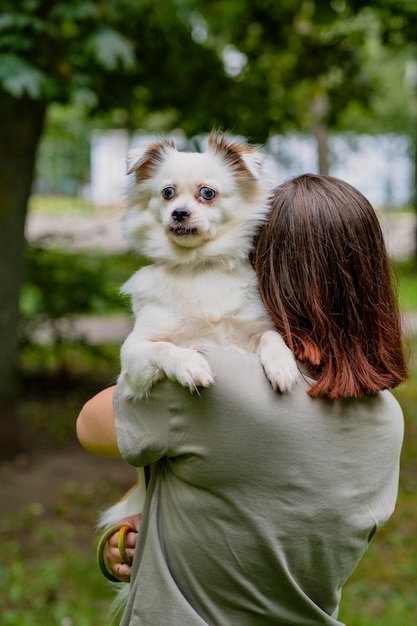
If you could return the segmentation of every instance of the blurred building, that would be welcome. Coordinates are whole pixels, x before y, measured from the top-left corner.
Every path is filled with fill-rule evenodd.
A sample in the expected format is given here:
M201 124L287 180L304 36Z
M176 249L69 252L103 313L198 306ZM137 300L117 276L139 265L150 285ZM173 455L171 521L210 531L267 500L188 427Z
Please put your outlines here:
M413 195L413 164L411 142L407 136L395 134L375 135L346 134L332 135L329 142L330 156L330 174L343 179L355 186L368 198L375 208L396 209L408 205ZM89 193L91 201L98 205L120 204L127 185L126 166L126 158L129 147L148 143L156 138L148 135L138 135L130 139L126 131L114 130L112 131L97 131L92 135L91 146L90 187ZM265 147L267 175L272 186L282 182L288 178L305 172L318 173L317 147L314 138L304 135L292 134L283 136L273 136ZM198 138L193 144L204 143L204 138ZM184 148L184 140L179 136L180 145Z

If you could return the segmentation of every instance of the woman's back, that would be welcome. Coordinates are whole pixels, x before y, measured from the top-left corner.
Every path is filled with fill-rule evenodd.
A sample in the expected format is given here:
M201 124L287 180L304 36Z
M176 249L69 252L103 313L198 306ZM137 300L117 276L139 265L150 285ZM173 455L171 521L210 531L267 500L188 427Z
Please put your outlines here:
M182 624L251 625L274 624L336 624L340 590L361 557L375 531L393 512L398 488L398 462L403 432L402 411L389 391L352 400L311 399L306 393L312 381L303 373L293 393L281 395L272 390L255 355L213 349L207 355L216 375L216 385L197 396L168 381L156 386L147 404L125 403L115 395L116 422L122 454L127 461L138 465L157 461L136 551L129 606L123 624Z
M361 558L372 536L393 512L397 495L403 420L400 407L388 390L407 380L407 366L403 350L400 317L381 228L374 210L358 190L335 178L304 174L277 187L271 198L271 213L259 234L252 257L261 295L271 319L287 344L312 377L303 372L293 392L281 395L272 390L255 355L212 348L206 355L216 376L214 385L195 394L168 381L156 384L146 402L123 401L116 389L114 403L118 446L124 459L134 465L155 464L132 565L131 591L122 623L126 626L196 626L204 624L219 626L303 626L336 625L341 588ZM82 429L93 450L97 449L92 434L97 419L87 420ZM105 451L113 448L115 438L113 415L107 421L109 443L101 444ZM124 563L116 560L116 574Z

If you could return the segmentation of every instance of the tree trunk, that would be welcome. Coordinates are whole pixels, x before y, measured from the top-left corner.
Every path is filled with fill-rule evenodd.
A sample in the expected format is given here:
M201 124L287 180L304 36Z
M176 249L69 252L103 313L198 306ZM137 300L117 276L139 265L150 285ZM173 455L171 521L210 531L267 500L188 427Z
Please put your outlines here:
M2 431L0 455L4 450L11 452L9 447L16 434L14 415L14 403L17 392L17 327L19 311L19 300L23 271L24 248L25 244L24 231L27 206L33 179L37 149L43 128L46 106L44 102L34 101L26 97L15 99L3 93L0 97L0 325L0 398Z
M329 135L327 127L323 124L318 123L314 128L313 131L316 140L318 153L318 157L319 175L329 175L329 154L328 143Z

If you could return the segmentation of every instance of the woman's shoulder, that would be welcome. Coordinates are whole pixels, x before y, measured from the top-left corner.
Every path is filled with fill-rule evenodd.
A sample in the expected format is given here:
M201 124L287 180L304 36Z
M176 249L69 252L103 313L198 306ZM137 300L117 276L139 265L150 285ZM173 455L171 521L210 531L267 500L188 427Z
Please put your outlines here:
M404 417L402 408L398 400L392 392L388 390L383 391L379 392L378 396L379 395L387 418L391 424L394 429L395 427L398 431L403 432L404 428Z

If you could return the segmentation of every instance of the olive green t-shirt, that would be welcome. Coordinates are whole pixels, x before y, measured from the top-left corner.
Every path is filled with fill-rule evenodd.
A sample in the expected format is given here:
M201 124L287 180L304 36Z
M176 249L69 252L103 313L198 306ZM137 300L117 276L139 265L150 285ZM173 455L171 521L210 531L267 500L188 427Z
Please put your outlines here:
M352 573L375 532L392 514L397 497L400 453L403 435L403 414L397 402L387 390L371 397L341 401L312 399L306 394L311 380L304 372L291 393L281 394L272 390L256 356L217 348L205 353L215 373L215 384L194 394L168 380L155 385L147 402L124 401L116 389L114 401L119 448L125 460L136 467L156 462L147 497L133 565L130 597L121 623L125 626L263 626L277 624L284 626L336 625L342 586Z

